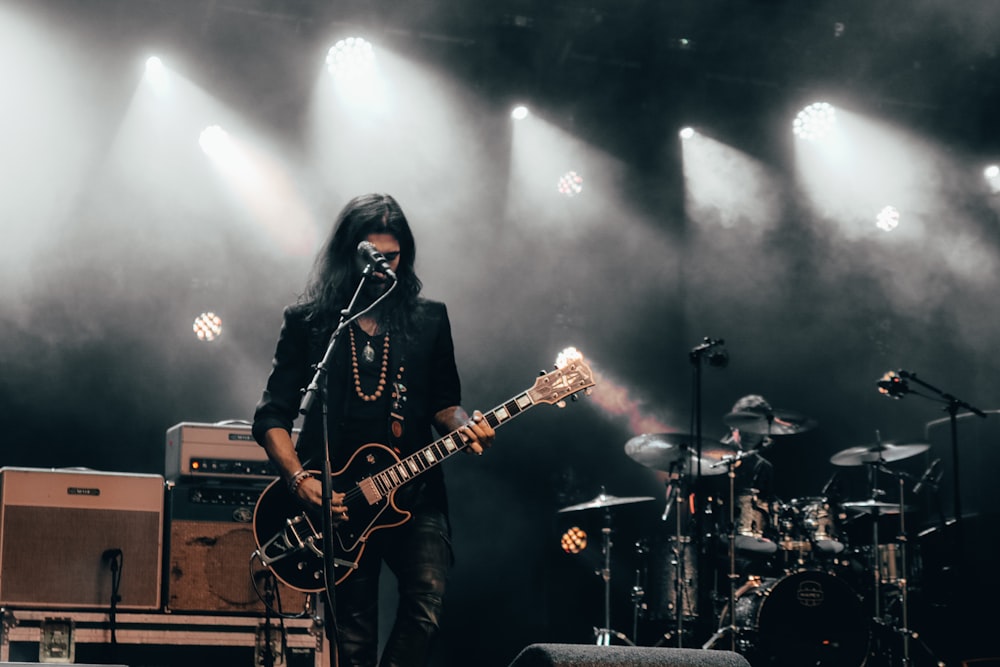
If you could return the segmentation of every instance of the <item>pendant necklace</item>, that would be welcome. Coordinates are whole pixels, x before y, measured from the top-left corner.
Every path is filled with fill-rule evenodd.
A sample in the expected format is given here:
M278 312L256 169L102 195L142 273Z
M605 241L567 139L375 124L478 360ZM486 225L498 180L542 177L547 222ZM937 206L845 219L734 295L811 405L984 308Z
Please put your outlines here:
M363 360L367 363L373 363L375 359L375 351L371 344L371 339L368 339L362 351L362 356Z

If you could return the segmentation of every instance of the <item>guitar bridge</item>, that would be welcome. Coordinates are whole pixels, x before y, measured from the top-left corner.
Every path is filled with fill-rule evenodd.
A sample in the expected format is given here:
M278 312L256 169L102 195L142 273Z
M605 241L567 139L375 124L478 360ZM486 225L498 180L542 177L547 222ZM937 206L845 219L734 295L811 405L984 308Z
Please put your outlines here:
M287 557L304 550L308 550L319 557L323 556L321 545L322 539L322 533L316 530L307 514L302 513L287 520L285 528L278 532L257 551L257 555L263 565L267 567Z

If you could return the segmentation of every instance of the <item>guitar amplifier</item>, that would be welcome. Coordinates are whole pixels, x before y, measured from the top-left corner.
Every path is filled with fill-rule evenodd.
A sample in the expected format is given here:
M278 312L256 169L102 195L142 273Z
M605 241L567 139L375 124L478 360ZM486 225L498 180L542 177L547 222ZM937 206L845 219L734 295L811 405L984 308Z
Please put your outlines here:
M119 609L153 609L160 607L164 492L163 476L100 472L77 469L62 470L6 467L0 469L0 606L55 609L62 608L96 609L109 607L114 593L120 596ZM111 566L118 563L118 584Z
M181 422L166 430L164 467L166 480L174 481L184 478L209 478L243 480L273 480L277 475L264 450L253 438L250 424L223 422L211 424L207 423ZM292 434L293 442L297 441L299 429L295 429Z

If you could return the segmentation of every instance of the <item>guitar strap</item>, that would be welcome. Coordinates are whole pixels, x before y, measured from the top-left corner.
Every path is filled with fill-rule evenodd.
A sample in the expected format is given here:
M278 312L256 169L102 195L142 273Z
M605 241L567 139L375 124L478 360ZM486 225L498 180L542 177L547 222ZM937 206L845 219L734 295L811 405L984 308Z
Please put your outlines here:
M406 335L397 335L398 344L390 348L391 368L397 368L396 378L392 384L391 403L389 414L389 430L392 440L391 446L398 454L401 450L401 441L405 432L405 404L407 400L406 375Z

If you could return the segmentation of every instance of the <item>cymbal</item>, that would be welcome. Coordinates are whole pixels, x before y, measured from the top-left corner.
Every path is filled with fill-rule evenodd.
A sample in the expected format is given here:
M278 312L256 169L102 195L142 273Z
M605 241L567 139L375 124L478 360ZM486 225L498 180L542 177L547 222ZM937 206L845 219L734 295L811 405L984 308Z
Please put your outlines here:
M747 411L733 412L729 413L723 417L724 423L732 428L745 432L769 435L790 435L804 432L816 428L816 421L805 416L789 411L780 410L768 412Z
M871 500L865 500L861 501L855 501L845 502L840 505L845 508L864 513L898 514L900 509L898 504ZM904 511L911 511L912 507L904 506Z
M865 445L846 449L834 454L830 459L831 463L838 466L856 466L868 463L891 462L911 457L928 450L930 446L928 443L915 443L898 445L891 443L882 442L869 445Z
M665 472L678 472L682 463L687 463L687 471L698 471L697 444L700 440L694 435L682 433L660 433L658 434L644 434L633 437L625 444L625 451L628 456L642 465ZM726 473L726 466L714 466L712 465L735 453L735 448L717 441L711 441L701 438L701 458L700 475L717 475Z
M618 505L642 502L654 500L654 498L649 496L635 497L617 497L601 493L592 500L560 509L558 513L582 510L603 508Z

